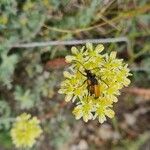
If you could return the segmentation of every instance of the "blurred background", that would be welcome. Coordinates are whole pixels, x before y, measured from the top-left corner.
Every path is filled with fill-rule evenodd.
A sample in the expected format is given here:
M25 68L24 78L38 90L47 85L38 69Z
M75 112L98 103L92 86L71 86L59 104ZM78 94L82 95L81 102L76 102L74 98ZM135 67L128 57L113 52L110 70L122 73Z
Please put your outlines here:
M10 131L14 118L23 112L27 112L38 117L41 121L43 132L42 136L38 139L37 144L33 146L32 150L150 150L150 72L150 2L147 0L21 0L0 0L0 150L9 150L15 149L10 136ZM77 44L82 41L84 46L84 39L99 39L98 43L104 43L105 48L105 52L109 52L113 50L117 51L118 57L124 59L129 65L132 74L130 87L123 89L118 101L115 105L114 110L116 113L115 119L110 119L101 125L97 120L85 123L81 120L75 120L72 111L74 104L70 103L65 103L63 95L58 94L58 90L63 79L63 72L68 65L64 62L64 57L70 53L70 49L77 41ZM70 45L65 45L57 41L66 41L70 41ZM78 47L83 46L79 43Z

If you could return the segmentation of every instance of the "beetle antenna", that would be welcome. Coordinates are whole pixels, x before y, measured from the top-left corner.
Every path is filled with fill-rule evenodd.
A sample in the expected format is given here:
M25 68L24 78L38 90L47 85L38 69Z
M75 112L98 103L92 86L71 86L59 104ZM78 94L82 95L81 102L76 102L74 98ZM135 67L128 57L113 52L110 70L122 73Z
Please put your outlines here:
M79 61L78 60L74 60L71 62L77 62L86 70L87 70L83 64Z

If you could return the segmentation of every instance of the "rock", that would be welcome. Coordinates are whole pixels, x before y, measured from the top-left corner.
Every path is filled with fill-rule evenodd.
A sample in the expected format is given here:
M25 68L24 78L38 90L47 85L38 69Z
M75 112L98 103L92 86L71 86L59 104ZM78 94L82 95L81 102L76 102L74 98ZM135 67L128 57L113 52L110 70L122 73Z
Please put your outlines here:
M86 141L84 140L80 140L79 144L78 145L78 150L87 150L88 149L88 145Z
M113 131L110 125L108 124L103 124L99 130L99 132L98 132L101 139L104 140L117 140L121 138L120 134L116 131Z
M110 125L108 124L102 124L98 132L99 136L102 140L107 140L112 138L112 130Z
M82 139L82 141L81 139L77 145L72 145L70 149L71 150L88 150L88 145L86 141Z
M130 126L134 126L134 125L136 122L136 117L134 115L126 113L124 116L125 118L125 122Z

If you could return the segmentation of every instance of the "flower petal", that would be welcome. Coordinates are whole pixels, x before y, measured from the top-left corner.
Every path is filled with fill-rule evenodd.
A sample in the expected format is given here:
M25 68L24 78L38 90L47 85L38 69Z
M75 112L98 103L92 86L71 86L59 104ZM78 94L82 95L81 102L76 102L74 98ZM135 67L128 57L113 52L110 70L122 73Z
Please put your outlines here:
M83 114L82 113L82 105L79 105L75 107L72 113L76 116L75 117L77 120L81 118Z
M115 114L113 110L109 109L105 110L106 117L107 115L109 118L113 118Z
M99 122L102 123L105 121L106 121L106 119L105 115L100 115L98 118Z
M65 61L68 63L72 62L75 58L76 57L72 56L69 55L65 57Z
M73 54L77 55L79 52L79 51L76 47L72 47L71 50L72 54Z
M70 95L71 94L65 96L65 101L68 102L72 99L73 95L72 94Z
M86 43L86 48L91 51L93 50L93 44L91 43Z
M101 53L104 49L104 46L102 44L98 44L95 49L95 50L97 53Z
M115 59L116 57L117 52L115 51L114 51L110 53L110 59Z
M63 74L65 78L71 78L72 76L72 74L68 73L70 72L64 71Z

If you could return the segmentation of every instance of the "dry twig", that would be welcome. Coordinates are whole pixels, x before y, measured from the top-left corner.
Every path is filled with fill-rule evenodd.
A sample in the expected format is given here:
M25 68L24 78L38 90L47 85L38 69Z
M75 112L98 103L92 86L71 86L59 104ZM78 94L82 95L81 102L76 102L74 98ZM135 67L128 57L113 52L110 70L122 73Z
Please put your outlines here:
M76 40L60 41L55 41L39 42L23 43L22 43L11 45L11 48L28 48L41 47L48 46L63 45L76 45L88 43L111 43L122 42L126 42L129 46L129 41L127 37L119 37L115 38L111 38L97 39L92 39Z
M129 92L129 93L137 95L142 97L147 100L150 99L150 89L141 88L135 87L132 87L124 89L125 92Z

